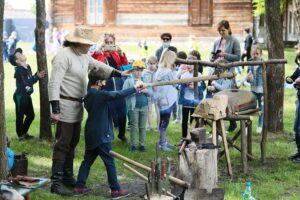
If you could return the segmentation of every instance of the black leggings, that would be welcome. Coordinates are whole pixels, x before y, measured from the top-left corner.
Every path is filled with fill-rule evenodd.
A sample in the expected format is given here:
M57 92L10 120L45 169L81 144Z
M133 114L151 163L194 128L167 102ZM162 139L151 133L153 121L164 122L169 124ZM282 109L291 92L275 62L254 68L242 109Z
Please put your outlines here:
M16 130L18 137L20 137L26 134L27 134L29 128L35 116L33 107L32 100L30 96L23 96L14 94L13 98L15 103L16 109L15 108L16 114ZM26 116L25 119L24 121L24 116Z
M182 137L185 138L186 138L188 129L188 121L191 125L191 123L193 119L192 115L194 111L194 108L188 107L184 107L183 105L182 110ZM190 119L189 118L190 115Z

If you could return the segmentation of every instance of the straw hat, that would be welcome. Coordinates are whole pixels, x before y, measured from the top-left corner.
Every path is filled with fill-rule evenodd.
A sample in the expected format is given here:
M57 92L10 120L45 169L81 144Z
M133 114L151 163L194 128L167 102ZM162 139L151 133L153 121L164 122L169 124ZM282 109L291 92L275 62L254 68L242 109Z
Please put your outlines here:
M73 42L77 43L86 44L92 45L96 43L96 38L94 35L93 30L91 27L82 25L78 25L80 26L76 26L73 32L66 35L65 38L66 41Z

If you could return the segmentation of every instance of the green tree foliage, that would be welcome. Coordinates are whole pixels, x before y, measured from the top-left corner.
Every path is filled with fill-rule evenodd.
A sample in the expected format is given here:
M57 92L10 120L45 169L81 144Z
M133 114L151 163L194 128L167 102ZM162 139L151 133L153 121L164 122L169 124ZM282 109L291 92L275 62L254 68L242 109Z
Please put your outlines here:
M253 15L255 16L259 16L265 14L265 0L252 0L253 8L254 6ZM280 8L281 14L283 13L286 7L287 0L280 0Z

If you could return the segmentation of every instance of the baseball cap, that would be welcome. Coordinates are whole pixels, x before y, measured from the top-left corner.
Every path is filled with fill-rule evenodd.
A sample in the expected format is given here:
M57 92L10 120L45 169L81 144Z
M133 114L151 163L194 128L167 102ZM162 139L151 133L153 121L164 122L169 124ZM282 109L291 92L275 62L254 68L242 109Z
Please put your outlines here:
M16 62L15 54L17 53L21 53L22 55L23 51L21 48L17 48L13 54L9 56L9 61L13 66L17 66L18 64Z

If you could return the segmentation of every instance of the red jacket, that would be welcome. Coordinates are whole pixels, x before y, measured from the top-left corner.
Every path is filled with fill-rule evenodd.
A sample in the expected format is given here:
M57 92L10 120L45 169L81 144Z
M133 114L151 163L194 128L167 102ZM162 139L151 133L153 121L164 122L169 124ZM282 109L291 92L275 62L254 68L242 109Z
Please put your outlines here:
M112 51L108 52L100 52L102 53L94 52L91 56L97 60L101 61L105 63L107 63L106 60L106 58L110 57L110 54L114 60L117 64L117 69L119 70L122 65L128 65L128 61L125 53L123 53L123 57L122 55L121 57L117 51Z

